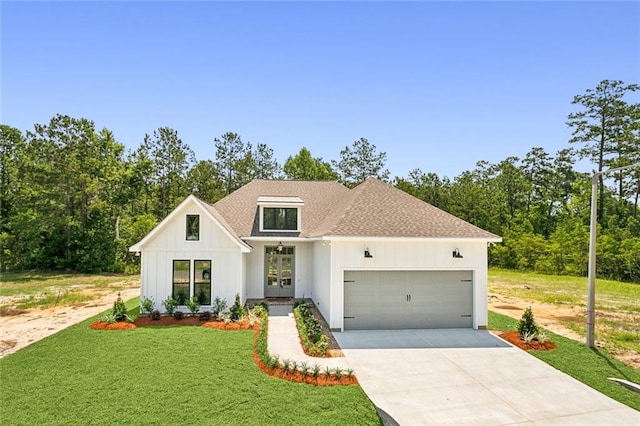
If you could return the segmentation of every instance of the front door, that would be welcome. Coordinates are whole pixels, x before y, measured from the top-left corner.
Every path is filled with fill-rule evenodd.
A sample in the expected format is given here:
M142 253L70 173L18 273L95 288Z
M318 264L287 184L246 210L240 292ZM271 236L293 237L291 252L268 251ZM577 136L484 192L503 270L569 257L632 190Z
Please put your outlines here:
M285 247L279 246L280 250L276 247L265 247L265 297L294 297L295 292L294 287L294 247Z

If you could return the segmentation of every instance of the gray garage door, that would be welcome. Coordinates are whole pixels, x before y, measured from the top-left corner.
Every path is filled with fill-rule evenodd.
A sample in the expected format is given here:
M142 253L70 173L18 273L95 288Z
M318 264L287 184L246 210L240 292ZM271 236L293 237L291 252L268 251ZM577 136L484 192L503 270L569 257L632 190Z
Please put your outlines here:
M375 329L458 328L471 328L473 323L473 284L471 271L346 271L344 277L344 330Z

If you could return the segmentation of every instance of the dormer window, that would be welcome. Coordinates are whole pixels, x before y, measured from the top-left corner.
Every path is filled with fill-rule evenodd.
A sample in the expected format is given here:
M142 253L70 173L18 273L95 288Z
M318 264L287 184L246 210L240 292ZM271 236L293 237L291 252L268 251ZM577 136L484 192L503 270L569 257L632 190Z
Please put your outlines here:
M283 208L263 207L263 230L275 230L294 231L298 230L297 217L298 208Z
M282 232L301 232L301 208L304 204L300 198L296 197L259 197L258 202L260 209L260 231L263 232L277 231Z
M199 241L199 215L186 215L186 241Z

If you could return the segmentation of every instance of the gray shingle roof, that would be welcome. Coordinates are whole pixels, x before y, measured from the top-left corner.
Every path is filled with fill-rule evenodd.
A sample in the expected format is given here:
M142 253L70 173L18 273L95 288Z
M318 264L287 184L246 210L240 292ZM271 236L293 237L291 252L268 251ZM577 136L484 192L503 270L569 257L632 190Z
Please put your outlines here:
M259 236L291 236L310 237L331 236L433 238L461 238L498 239L498 236L477 227L416 198L390 185L371 177L364 182L351 190L336 182L310 181L255 180L209 207L223 218L227 226L240 237ZM305 203L302 207L302 229L300 233L267 233L259 231L259 211L257 203L259 197L298 197Z
M262 180L256 179L214 204L214 208L223 216L231 227L240 237L255 236L292 236L309 237L338 202L349 193L349 189L336 182L326 181L304 181ZM299 197L304 203L301 214L302 230L299 234L289 232L279 233L259 231L259 211L257 203L259 197Z
M388 184L373 178L369 178L353 189L350 198L344 201L338 209L342 211L339 218L332 218L323 225L329 228L321 229L322 235L345 236L392 237L461 238L495 239L499 237L460 219L440 209L422 201Z

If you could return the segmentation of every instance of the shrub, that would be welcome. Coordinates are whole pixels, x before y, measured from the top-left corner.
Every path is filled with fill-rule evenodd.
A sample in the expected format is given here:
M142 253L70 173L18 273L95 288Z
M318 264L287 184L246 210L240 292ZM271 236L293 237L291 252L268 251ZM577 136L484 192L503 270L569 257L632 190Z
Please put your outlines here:
M312 368L312 374L313 378L318 379L319 376L321 372L321 368L319 364L316 363Z
M519 333L522 338L526 335L531 335L535 336L538 332L538 328L535 322L534 316L532 312L531 307L528 307L524 312L521 318L518 323L518 327L517 328Z
M175 298L180 306L183 306L188 299L188 295L182 290L180 290L175 296Z
M260 312L262 308L259 305L248 311L248 325L252 328L260 316Z
M339 367L335 367L334 371L334 375L336 379L336 380L340 381L342 378L343 372L341 368Z
M526 344L530 346L535 338L536 338L536 333L530 332L525 332L523 336L522 334L522 338Z
M232 320L229 312L223 312L219 314L218 318L226 324L224 325L228 325L231 321Z
M103 318L103 320L109 324L112 324L116 322L116 319L112 312L108 312Z
M197 300L200 305L204 305L207 304L207 297L204 291L205 290L201 288L197 296Z
M199 320L202 321L209 321L211 318L211 312L207 311L204 311L199 314Z
M269 354L268 349L267 341L268 325L268 316L265 310L260 313L261 319L260 326L257 339L255 346L256 351L259 357L266 366L274 370L279 365L279 361L277 357L273 357Z
M309 373L310 369L307 362L301 362L299 366L300 371L304 379L305 378L306 378Z
M155 307L155 303L153 298L142 297L144 298L141 301L141 310L149 315L154 311Z
M150 313L151 320L155 321L160 320L161 315L160 311L156 310L155 310Z
M288 374L290 371L291 367L291 363L293 362L295 366L295 362L294 362L287 358L288 359L284 359L282 363L283 372L284 374Z
M227 307L227 303L226 299L216 296L212 304L212 312L213 316L219 319L220 319L220 315L224 312Z
M168 298L162 302L162 304L166 311L168 315L173 315L174 312L178 305L178 301L170 295L170 296L166 297Z
M241 321L245 314L245 312L244 308L241 303L239 294L237 292L235 299L234 305L230 308L230 314L231 320L236 321Z
M182 320L184 316L184 313L180 311L175 311L173 314L174 319L178 320Z
M268 314L269 310L269 305L265 302L260 302L257 306L261 307L264 311L265 312Z
M536 338L540 344L544 347L545 343L549 340L549 336L548 335L545 331L541 331L540 333L539 331L536 337Z
M196 296L192 297L194 298L188 299L186 300L185 305L190 311L192 315L193 315L197 314L200 308L200 305Z
M303 345L310 356L325 356L328 348L328 337L322 333L322 329L319 323L313 316L309 307L305 304L299 304L294 310L294 315L299 334Z

